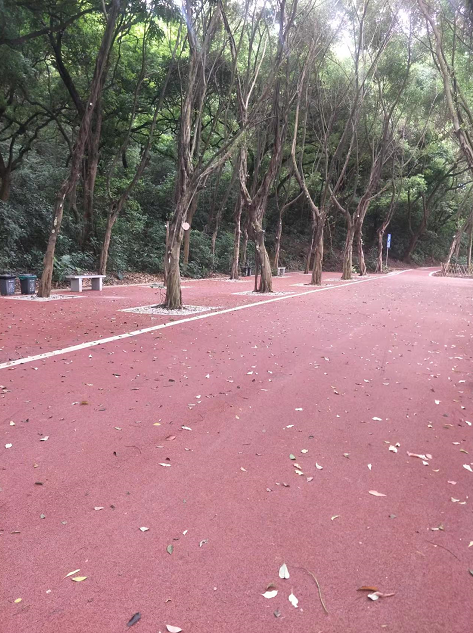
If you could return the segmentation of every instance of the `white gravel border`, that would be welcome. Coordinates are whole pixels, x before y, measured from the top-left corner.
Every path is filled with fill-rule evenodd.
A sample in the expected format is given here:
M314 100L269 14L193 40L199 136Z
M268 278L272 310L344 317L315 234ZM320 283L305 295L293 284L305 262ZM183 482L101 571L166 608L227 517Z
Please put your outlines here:
M39 297L36 295L17 295L3 297L6 299L17 300L31 301L38 302L45 302L59 300L74 299L78 299L83 298L83 296L71 295L54 294L49 297L45 298L46 297Z
M256 292L253 290L251 291L245 291L233 293L231 294L236 295L245 295L254 296L267 297L283 295L295 294L295 291L276 291L264 293L260 292Z
M197 306L191 305L186 305L181 309L169 310L162 305L152 304L153 305L142 306L131 308L122 309L118 311L137 313L142 314L176 316L185 316L208 311L222 309L219 307Z

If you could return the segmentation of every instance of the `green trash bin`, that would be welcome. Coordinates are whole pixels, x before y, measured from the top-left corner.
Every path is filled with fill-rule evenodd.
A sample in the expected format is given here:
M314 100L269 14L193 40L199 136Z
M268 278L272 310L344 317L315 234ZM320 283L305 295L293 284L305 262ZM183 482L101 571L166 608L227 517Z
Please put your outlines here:
M34 295L36 291L36 283L37 275L24 274L26 275L19 275L20 285L22 295Z
M10 274L0 274L0 295L5 296L13 295L15 292L15 276Z

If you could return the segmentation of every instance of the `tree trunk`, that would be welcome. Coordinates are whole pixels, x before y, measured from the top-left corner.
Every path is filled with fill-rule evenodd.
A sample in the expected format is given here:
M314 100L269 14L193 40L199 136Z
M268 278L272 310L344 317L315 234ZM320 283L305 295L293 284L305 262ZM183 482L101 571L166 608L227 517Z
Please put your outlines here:
M383 247L384 235L384 231L382 228L377 231L377 247L378 251L377 254L377 258L376 273L383 273Z
M467 263L468 269L470 269L472 264L472 257L473 235L473 217L471 223L470 221L469 235L469 239L467 253Z
M78 179L85 146L89 133L91 121L93 114L102 85L101 79L105 69L113 39L113 33L120 9L121 0L112 0L109 9L107 23L97 57L93 78L85 112L82 118L77 138L71 158L70 172L63 182L56 198L53 216L53 223L43 261L43 273L39 284L38 297L50 297L53 270L55 249L58 234L63 218L65 197L72 191L76 184Z
M315 247L316 249L315 242L316 238L317 226L316 220L313 220L312 225L312 232L310 246L307 254L305 267L304 274L308 274L313 269L315 254Z
M362 230L362 225L356 228L355 235L355 241L356 245L358 262L359 270L359 275L364 277L367 273L363 247Z
M166 260L165 264L166 272L166 293L165 306L169 309L182 309L182 299L180 269L180 252L184 234L183 222L187 215L187 211L192 203L192 192L196 192L194 186L190 184L180 191L180 198L173 215L173 217L169 224L166 252Z
M168 250L168 269L167 274L166 297L165 306L169 309L182 309L182 294L181 289L180 266L179 267L181 240L177 236ZM172 242L173 230L172 227L170 231L171 242Z
M55 248L57 240L57 236L61 227L64 209L64 204L69 183L69 179L65 180L57 196L54 211L53 225L50 234L46 251L44 256L43 265L43 271L38 290L38 297L49 297L51 290L54 261Z
M85 169L83 184L83 226L81 239L82 247L86 246L93 232L94 216L94 194L99 158L99 144L101 129L101 114L96 114L97 120L95 123L95 128L89 137L87 148L88 155L84 165Z
M416 231L412 235L408 246L406 250L403 258L406 263L411 263L411 258L416 246L418 241L422 234L425 227L422 226Z
M314 260L310 285L322 285L322 270L323 266L324 244L324 224L325 222L323 218L319 218L316 227L314 239Z
M352 280L353 255L354 227L353 222L348 222L347 233L343 255L343 261L342 280Z
M190 245L190 238L191 228L190 228L184 232L183 258L183 264L187 265L189 261ZM186 221L191 227L193 218L197 208L198 198L198 194L196 193L189 208L186 217Z
M107 264L109 252L112 230L117 218L115 214L108 214L106 226L102 248L100 256L99 269L99 274L104 275L106 274Z
M273 265L274 269L277 269L279 265L280 247L281 238L282 234L282 215L280 210L279 214L276 234L275 239L275 246L274 263Z
M243 228L243 240L241 250L241 261L245 267L248 265L248 252L247 254L248 248L248 227Z
M265 245L265 232L262 228L261 221L255 221L252 225L255 237L255 246L260 268L260 280L258 288L258 292L265 293L272 292L272 276L270 260Z
M165 248L164 260L163 265L163 284L166 288L167 284L168 271L169 265L168 256L169 234L169 220L166 224Z
M243 205L243 198L240 194L236 203L234 217L235 224L234 233L233 255L230 275L230 279L235 280L239 280L239 260L240 250L241 228L241 221Z
M2 170L1 176L0 193L0 200L4 202L8 201L10 195L11 187L11 180L12 176L10 167L5 169L6 170Z

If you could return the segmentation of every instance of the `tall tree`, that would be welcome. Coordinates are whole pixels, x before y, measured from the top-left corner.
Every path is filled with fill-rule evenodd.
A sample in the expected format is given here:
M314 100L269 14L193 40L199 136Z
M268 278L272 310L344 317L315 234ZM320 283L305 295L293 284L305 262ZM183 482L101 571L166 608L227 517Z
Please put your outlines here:
M105 28L100 48L98 52L90 93L86 108L82 118L77 137L72 153L69 172L57 194L53 215L53 222L43 263L43 270L37 296L44 297L50 297L56 243L61 226L64 212L64 206L66 198L74 188L79 177L80 166L83 159L85 146L88 138L93 114L103 86L102 78L108 63L109 52L112 45L115 26L125 0L112 0L107 15Z

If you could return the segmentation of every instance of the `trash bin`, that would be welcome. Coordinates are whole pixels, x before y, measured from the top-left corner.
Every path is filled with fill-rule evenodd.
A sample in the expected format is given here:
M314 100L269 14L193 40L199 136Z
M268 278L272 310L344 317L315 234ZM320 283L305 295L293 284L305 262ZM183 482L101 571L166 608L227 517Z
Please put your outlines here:
M34 295L36 291L36 281L37 275L32 275L26 274L24 275L19 275L20 285L22 295Z
M15 276L10 274L2 274L0 277L0 294L3 296L13 295L15 292Z

